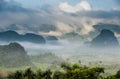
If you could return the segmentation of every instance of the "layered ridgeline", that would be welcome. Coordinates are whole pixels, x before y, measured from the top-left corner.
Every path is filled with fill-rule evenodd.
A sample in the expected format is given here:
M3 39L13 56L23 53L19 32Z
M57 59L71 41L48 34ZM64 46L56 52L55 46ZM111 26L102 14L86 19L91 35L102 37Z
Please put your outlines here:
M46 40L49 41L58 41L58 38L54 36L46 36Z
M16 32L17 31L7 30L9 31L0 32L0 41L7 42L27 42L41 44L46 44L46 42L54 43L55 41L55 43L58 42L58 38L55 36L49 36L39 35L32 33L27 33L23 35Z
M41 44L45 44L46 42L43 36L34 34L32 33L27 33L23 35L17 33L17 32L9 30L10 31L0 32L0 41L9 42L21 41L22 42L28 42Z
M20 44L16 43L11 43L8 45L0 45L0 67L11 67L26 66L30 66L31 64L29 57L27 54L27 52L25 50Z
M95 47L118 47L119 45L119 43L117 39L114 34L115 33L111 31L106 29L103 29L98 36L97 36L92 40L91 45Z
M71 33L66 33L61 36L61 39L66 39L70 41L84 41L85 40L85 36L83 36L75 32L69 32Z
M60 44L59 39L55 36L45 36L46 42L48 44L56 45Z

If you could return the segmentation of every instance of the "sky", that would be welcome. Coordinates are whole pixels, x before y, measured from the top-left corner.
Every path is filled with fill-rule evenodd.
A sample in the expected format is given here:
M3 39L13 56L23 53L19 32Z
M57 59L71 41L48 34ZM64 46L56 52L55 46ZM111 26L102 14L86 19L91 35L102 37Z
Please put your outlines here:
M59 36L64 35L64 34L73 32L77 33L81 35L88 35L95 30L93 26L94 25L101 23L109 24L113 24L120 25L120 0L0 0L0 31L13 30L14 30L20 33L24 33L29 32L39 34L52 35Z
M39 8L44 5L50 5L55 6L60 4L61 3L67 2L68 3L71 5L75 5L81 2L81 1L85 1L89 2L92 7L95 8L102 8L109 9L115 7L117 7L116 2L115 0L33 0L35 1L31 0L15 0L20 3L25 7L37 9L35 8Z

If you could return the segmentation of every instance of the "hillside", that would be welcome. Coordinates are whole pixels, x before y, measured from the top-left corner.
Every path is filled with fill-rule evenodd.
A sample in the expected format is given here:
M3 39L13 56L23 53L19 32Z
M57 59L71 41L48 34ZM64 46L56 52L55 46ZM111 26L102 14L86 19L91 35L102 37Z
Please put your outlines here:
M1 45L0 48L0 67L12 67L23 66L27 66L31 64L31 62L29 60L29 56L28 56L26 51L25 50L20 44L16 43L11 43L8 45Z
M115 38L114 32L111 31L106 29L103 29L98 36L97 36L93 39L91 43L93 45L91 46L98 47L118 47L119 45L119 43L116 37Z

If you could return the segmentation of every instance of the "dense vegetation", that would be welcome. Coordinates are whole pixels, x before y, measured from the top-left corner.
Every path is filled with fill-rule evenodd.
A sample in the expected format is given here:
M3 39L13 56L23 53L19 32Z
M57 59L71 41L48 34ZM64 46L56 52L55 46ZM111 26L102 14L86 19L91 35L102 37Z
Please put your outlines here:
M120 71L117 72L116 75L115 75L104 77L102 75L104 72L104 68L100 67L88 67L84 66L82 67L76 64L74 64L71 66L67 64L63 63L61 66L61 68L64 70L57 71L53 71L49 70L43 71L39 70L35 72L31 70L31 68L26 69L28 70L22 71L17 71L14 73L8 74L10 75L6 78L9 79L120 79ZM1 77L0 79L2 79Z

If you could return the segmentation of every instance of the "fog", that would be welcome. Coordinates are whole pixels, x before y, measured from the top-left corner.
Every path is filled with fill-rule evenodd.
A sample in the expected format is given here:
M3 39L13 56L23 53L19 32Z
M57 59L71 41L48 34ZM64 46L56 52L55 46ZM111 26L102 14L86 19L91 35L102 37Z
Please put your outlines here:
M67 61L68 62L74 63L78 63L78 61L81 61L83 65L84 63L85 65L88 64L93 63L93 65L94 65L99 62L101 61L103 65L111 65L111 64L113 65L120 64L120 52L119 48L94 48L84 44L85 43L81 43L76 41L77 42L71 42L66 40L62 40L57 43L51 42L53 43L42 44L38 44L26 42L19 42L25 49L27 51L28 55L37 55L47 53L52 53L61 58ZM1 42L1 45L7 44L9 43Z
M71 43L65 40L61 40L63 41L59 41L58 43L51 42L53 43L48 43L44 45L45 44L40 45L42 44L37 44L25 42L21 42L21 45L25 47L25 48L28 52L28 54L34 54L32 55L36 54L48 52L51 53L57 53L55 54L60 53L65 53L63 54L67 53L78 52L80 48L86 47L81 43L76 43L78 42Z
M56 43L54 44L55 43L51 44L52 43L48 44L42 45L30 43L22 42L21 45L23 45L28 53L30 55L34 55L44 53L53 53L58 56L67 61L68 62L74 63L78 63L78 61L81 61L83 65L84 63L85 65L91 63L92 61L93 65L94 65L99 62L100 62L101 60L102 64L107 65L111 65L111 64L113 65L120 64L120 52L119 48L93 48L84 44L85 43L75 42L70 42L65 40L61 40L57 45Z

